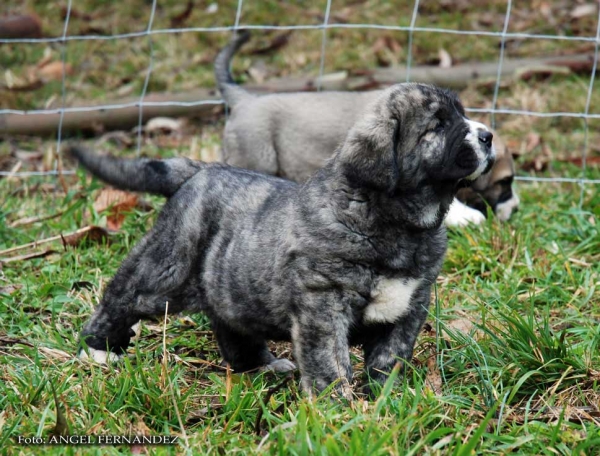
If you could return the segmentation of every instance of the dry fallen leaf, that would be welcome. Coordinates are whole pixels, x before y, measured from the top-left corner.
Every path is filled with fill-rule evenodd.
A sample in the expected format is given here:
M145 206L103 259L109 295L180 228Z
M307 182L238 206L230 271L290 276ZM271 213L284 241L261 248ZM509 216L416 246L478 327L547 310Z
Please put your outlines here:
M585 16L596 15L598 6L594 3L588 3L584 4L581 4L577 6L571 11L570 16L573 19L579 19L585 17Z
M1 287L0 288L0 294L10 295L16 291L21 288L21 285L15 285L9 284L9 285Z
M578 166L582 166L583 164L583 158L581 157L567 157L569 158L563 158L558 160L561 162L567 162L572 163ZM600 164L600 157L586 157L586 165L590 166L599 166Z
M170 22L172 27L182 27L186 21L190 16L194 9L194 0L188 0L187 4L185 8L182 12L171 18Z
M183 325L185 326L192 327L196 327L197 325L197 323L188 316L185 316L178 318L178 322Z
M6 419L7 413L5 409L4 411L0 412L0 432L1 434L3 429L5 422L6 424Z
M452 67L452 59L449 53L444 49L440 48L438 52L439 60L440 58L439 67L442 68L448 68Z
M264 60L258 58L248 69L248 73L253 80L258 84L264 83L267 79L269 75L269 70Z
M128 147L132 146L134 141L132 137L128 132L122 131L111 131L104 134L98 139L97 143L102 143L106 142L114 144L122 148Z
M63 69L66 75L71 75L73 72L73 67L69 63L65 63L63 67L63 62L59 61L55 61L47 64L41 67L36 70L37 75L43 80L61 80L63 76Z
M542 141L541 144L541 153L537 154L529 160L525 162L521 165L521 169L525 171L533 171L538 172L545 171L548 167L552 161L554 155L552 151L548 145Z
M552 21L554 20L554 16L553 14L552 7L549 2L545 1L540 3L537 7L538 10L541 15L545 18Z
M256 55L267 54L277 50L287 45L290 37L294 30L289 30L278 34L274 36L268 44L259 48L250 51L251 54Z
M455 319L448 322L447 321L447 326L453 329L457 330L466 334L470 333L474 325L471 321L465 318L458 318L460 319Z
M132 210L138 204L138 195L131 193L111 188L105 188L100 191L93 205L95 212L100 213L110 209L110 211L107 217L107 228L113 230L119 230L121 227L125 217L125 213Z
M98 226L90 225L90 226L80 229L75 232L62 236L63 241L65 245L74 246L78 245L84 241L91 241L98 242L109 237L110 233L105 229Z
M15 91L28 91L35 90L43 86L43 82L33 74L29 73L23 77L18 77L11 72L10 70L6 70L4 74L5 85L8 90Z
M167 117L155 117L147 122L144 128L145 132L151 134L161 133L166 134L180 133L183 126L183 121Z
M43 156L43 152L37 151L14 150L12 153L13 156L19 160L27 162L37 162L42 160Z
M442 396L442 378L434 356L430 356L427 361L427 367L426 384L432 391L436 396Z

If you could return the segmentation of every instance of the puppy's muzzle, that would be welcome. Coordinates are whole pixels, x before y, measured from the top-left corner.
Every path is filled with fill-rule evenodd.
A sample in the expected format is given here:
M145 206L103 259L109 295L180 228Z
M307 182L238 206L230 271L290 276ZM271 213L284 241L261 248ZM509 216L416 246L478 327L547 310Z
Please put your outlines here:
M478 129L478 139L484 152L487 163L484 169L482 174L487 174L491 169L495 161L496 155L495 150L492 143L493 135L489 130Z
M472 181L482 175L490 171L495 161L496 155L495 150L492 143L493 135L484 124L474 121L466 119L469 129L466 139L473 149L478 164L476 169L471 175L466 178L467 181Z

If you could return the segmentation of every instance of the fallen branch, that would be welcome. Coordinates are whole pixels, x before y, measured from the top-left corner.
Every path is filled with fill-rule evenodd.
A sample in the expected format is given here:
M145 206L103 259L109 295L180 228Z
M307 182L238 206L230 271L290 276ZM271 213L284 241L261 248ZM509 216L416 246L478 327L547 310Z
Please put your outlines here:
M143 123L154 117L180 117L184 116L209 117L215 114L215 103L220 100L220 95L213 89L199 89L188 93L174 94L149 94L143 101L165 103L160 105L143 106L142 115ZM62 133L66 134L102 126L106 129L120 129L129 128L138 124L139 108L135 106L107 110L107 105L131 104L138 102L140 98L107 102L101 104L79 103L78 106L86 106L94 110L64 113ZM410 69L410 80L440 85L460 90L472 83L495 80L498 69L498 61L489 63L469 63L446 68L435 66L417 66ZM408 70L403 66L380 68L351 75L345 72L324 75L320 82L323 90L363 90L381 88L406 80ZM584 54L539 58L504 60L501 71L501 78L513 78L527 73L527 68L531 69L530 73L534 73L541 68L555 73L559 67L575 73L592 71L594 59L592 55ZM60 114L0 114L0 135L55 135L58 129ZM318 78L304 76L298 77L274 79L263 84L244 86L251 92L260 93L307 91L314 91L318 85ZM168 104L181 102L190 103L203 100L210 103L188 106Z
M51 250L46 250L42 252L37 252L11 257L4 258L0 258L0 263L4 264L12 262L23 261L33 259L42 258L58 252L56 250L50 249Z
M109 233L105 229L94 225L90 225L70 233L64 235L62 234L26 244L14 247L0 251L0 255L6 255L22 250L36 247L48 243L61 240L68 245L73 245L82 239L84 235L106 236ZM7 259L3 259L3 261L7 261Z
M8 336L4 337L0 336L0 346L6 347L5 343L6 344L13 345L17 344L24 345L30 347L35 347L34 345L22 339L15 338L9 337Z
M65 211L58 211L60 212L45 215L41 216L29 217L19 219L9 224L9 227L13 228L30 225L39 222L44 221L58 217L62 215Z

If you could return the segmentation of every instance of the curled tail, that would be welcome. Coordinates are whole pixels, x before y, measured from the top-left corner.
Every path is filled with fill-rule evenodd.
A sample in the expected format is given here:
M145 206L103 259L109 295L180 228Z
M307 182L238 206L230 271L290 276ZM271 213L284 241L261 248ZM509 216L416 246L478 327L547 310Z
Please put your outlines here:
M220 51L215 60L214 65L215 76L219 90L224 100L232 107L245 98L253 96L235 83L230 72L230 66L231 60L234 55L250 38L250 33L246 30L240 30L235 32L229 43Z
M76 145L71 145L66 148L65 152L77 159L80 164L95 176L119 189L157 194L169 197L173 195L179 188L184 183L206 165L202 162L198 162L185 158L176 158L161 160L144 158L126 159L96 154L83 147Z

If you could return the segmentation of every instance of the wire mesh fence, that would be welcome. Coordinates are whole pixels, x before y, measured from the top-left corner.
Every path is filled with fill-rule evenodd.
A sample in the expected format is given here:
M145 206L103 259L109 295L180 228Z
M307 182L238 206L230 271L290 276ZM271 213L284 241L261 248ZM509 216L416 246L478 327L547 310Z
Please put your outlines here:
M419 19L425 17L421 11L428 2L417 0L412 3L412 14L408 17L389 19L390 23L357 23L340 21L334 14L345 6L329 0L320 2L322 20L306 20L301 14L288 24L258 24L253 21L245 21L245 10L256 0L240 0L231 6L230 11L234 11L234 17L223 18L228 23L194 27L164 27L155 22L157 9L161 7L161 1L144 2L148 19L145 28L139 31L103 34L93 33L79 34L70 32L70 23L77 6L72 0L68 0L64 8L64 21L61 35L38 38L0 38L0 45L22 46L35 45L59 46L62 65L62 73L57 97L60 101L57 107L30 109L17 109L10 107L0 110L0 115L30 116L35 115L59 115L59 120L56 135L56 151L64 140L63 121L66 114L99 111L104 112L129 108L138 108L137 154L142 148L143 109L153 106L192 106L222 104L222 100L202 99L191 101L151 101L147 99L152 75L156 68L154 41L162 36L171 35L225 33L241 28L264 31L294 31L298 33L320 32L320 49L316 89L320 90L325 71L329 47L328 38L332 32L348 30L367 30L407 34L406 64L406 81L412 81L411 70L414 64L414 41L422 37L433 37L441 34L454 36L467 46L475 40L490 39L496 40L499 48L496 76L487 106L466 106L467 112L477 115L488 115L493 127L497 121L497 116L561 119L579 119L583 124L583 139L581 143L581 167L577 174L547 177L518 175L516 180L547 182L566 182L579 183L582 187L582 199L584 185L600 184L600 179L588 178L587 160L590 148L590 121L600 119L600 113L591 110L598 56L598 47L600 35L600 18L597 7L594 14L595 34L537 33L530 31L511 31L514 7L512 0L508 0L501 5L504 9L502 25L495 30L473 30L431 26L428 22L420 26ZM582 103L583 108L575 111L568 110L522 109L503 106L501 102L502 70L506 60L507 44L516 40L531 40L593 46L593 62ZM145 39L147 66L135 76L142 80L140 97L134 101L112 104L97 104L86 106L68 106L67 63L70 43L83 42L113 42ZM36 175L54 176L59 173L73 173L73 170L60 170L55 162L54 169L46 171L0 171L0 176L26 177ZM266 2L264 8L272 7L272 2ZM478 2L473 2L475 9Z

